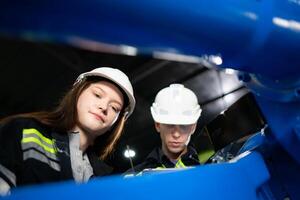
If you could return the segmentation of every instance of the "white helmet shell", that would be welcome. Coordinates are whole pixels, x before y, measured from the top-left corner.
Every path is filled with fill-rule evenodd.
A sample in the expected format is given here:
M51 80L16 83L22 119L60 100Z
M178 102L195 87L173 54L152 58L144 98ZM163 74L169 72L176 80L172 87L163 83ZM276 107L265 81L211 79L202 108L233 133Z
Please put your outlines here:
M157 93L155 100L151 107L151 113L153 118L155 122L166 124L172 124L185 125L192 124L196 123L199 118L202 111L198 102L197 97L193 91L189 89L184 87L184 85L180 84L172 84L168 87L164 88Z
M102 77L111 81L120 87L124 91L127 96L129 101L129 105L125 108L125 115L127 119L132 113L135 107L136 102L134 97L133 88L129 79L126 74L119 70L119 69L107 67L100 67L88 72L83 73L79 75L74 84L74 85L80 82L85 78L89 76L97 76Z

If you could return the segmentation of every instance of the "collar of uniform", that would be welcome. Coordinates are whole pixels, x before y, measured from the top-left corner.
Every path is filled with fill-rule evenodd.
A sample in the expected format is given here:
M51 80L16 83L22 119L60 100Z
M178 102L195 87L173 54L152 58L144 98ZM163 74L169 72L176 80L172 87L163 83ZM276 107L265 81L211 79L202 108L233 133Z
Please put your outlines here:
M175 165L174 163L170 161L170 159L163 153L162 149L157 147L151 152L147 158L147 160L151 162L152 163L163 164L165 167L170 168L174 167ZM198 160L198 156L196 150L190 146L188 146L187 153L183 154L181 157L182 162L187 166L198 165L200 164Z
M188 150L186 154L182 155L181 159L183 163L187 166L200 165L200 161L199 160L197 151L192 147L190 146L189 145L187 150Z
M79 132L70 132L68 133L69 139L70 157L73 174L73 176L76 182L87 182L89 178L93 176L93 171L92 167L88 158L87 159L86 150L84 153L80 148L80 136Z
M79 147L80 147L80 137L79 132L70 132L68 133L70 146L71 149L75 149L81 151Z
M149 167L151 167L159 165L163 165L168 168L171 168L175 166L175 164L170 161L166 155L165 156L161 148L156 147L149 155L147 158L147 160L150 164L151 166L152 164L154 165Z

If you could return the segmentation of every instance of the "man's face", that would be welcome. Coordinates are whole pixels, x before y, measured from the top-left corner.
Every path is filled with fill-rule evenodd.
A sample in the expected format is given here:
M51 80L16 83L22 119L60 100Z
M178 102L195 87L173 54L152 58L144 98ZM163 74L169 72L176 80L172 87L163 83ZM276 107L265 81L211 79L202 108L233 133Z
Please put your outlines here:
M173 154L177 154L182 152L186 147L186 143L189 139L189 136L194 132L196 125L197 124L185 125L175 125L167 124L155 123L156 130L160 133L160 135L162 142L163 149L164 149Z

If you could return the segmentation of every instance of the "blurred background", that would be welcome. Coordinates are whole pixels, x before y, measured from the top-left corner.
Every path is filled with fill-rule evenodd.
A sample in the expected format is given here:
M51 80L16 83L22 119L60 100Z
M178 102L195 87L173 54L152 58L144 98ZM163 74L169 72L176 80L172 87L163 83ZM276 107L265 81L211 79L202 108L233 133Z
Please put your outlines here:
M142 162L155 146L160 145L160 139L154 128L154 124L150 112L150 107L158 91L172 83L181 83L195 92L203 111L197 126L197 130L192 137L191 144L208 159L211 153L220 149L234 141L256 132L263 126L264 120L252 95L238 79L235 71L230 69L219 70L199 62L191 62L187 59L173 59L169 60L154 56L132 55L127 55L92 49L87 50L55 43L32 42L8 37L0 37L0 44L1 57L0 62L1 85L0 108L0 118L12 114L50 109L55 106L60 98L68 88L72 86L73 82L79 74L97 67L106 66L118 68L126 73L132 81L137 102L136 108L133 114L129 119L125 131L117 145L116 151L107 159L108 163L114 166L115 173L122 173L130 167L130 162L124 154L127 144L134 153L132 160L134 165Z

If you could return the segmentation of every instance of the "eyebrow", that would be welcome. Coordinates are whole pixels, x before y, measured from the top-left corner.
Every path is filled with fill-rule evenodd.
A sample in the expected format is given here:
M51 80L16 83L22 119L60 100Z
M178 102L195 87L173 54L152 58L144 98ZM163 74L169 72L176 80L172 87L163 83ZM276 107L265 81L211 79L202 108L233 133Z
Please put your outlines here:
M104 92L102 93L107 94L107 92L100 87L96 85L92 86L97 89L101 90L101 92ZM118 104L122 107L122 103L114 99L111 99L111 101Z
M107 93L100 87L95 85L93 87L98 89L102 91L103 93Z

